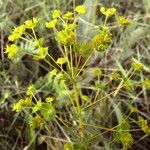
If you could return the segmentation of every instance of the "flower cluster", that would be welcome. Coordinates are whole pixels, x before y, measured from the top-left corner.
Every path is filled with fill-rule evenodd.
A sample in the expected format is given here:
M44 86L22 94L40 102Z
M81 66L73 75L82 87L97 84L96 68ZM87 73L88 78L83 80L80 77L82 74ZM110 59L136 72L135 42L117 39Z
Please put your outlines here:
M107 27L101 27L99 30L99 34L95 35L92 42L93 42L93 45L96 50L100 52L105 51L107 49L111 42L111 39L112 35L110 31Z
M24 99L20 99L16 104L13 104L12 109L14 111L18 112L22 111L23 108L30 106L32 101L31 97L28 97Z
M8 55L8 58L11 59L12 59L17 55L18 49L17 45L13 44L9 45L10 46L7 45L5 53L9 54Z
M34 117L29 121L30 126L33 128L40 128L44 126L45 122L45 121L49 121L55 118L55 114L56 114L54 106L52 104L53 98L49 97L47 97L43 103L41 100L42 99L36 99L35 95L36 89L34 85L32 83L27 89L26 94L27 92L27 97L25 99L21 99L16 103L12 105L12 110L17 112L21 112L24 109L32 110L32 113ZM36 103L34 101L35 99Z
M129 19L123 16L118 16L117 21L118 19L118 24L124 26L130 25L132 21Z
M14 28L13 32L12 33L8 38L10 41L14 41L19 38L24 34L26 29L32 29L36 27L38 23L38 19L36 18L31 19L33 20L28 20L23 23L25 24L23 24L18 27Z

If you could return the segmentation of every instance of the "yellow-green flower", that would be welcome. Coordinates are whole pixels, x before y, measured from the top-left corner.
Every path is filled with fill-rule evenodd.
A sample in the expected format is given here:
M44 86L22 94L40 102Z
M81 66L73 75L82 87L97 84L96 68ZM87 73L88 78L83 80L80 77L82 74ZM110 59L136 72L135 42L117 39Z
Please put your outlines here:
M119 25L126 26L131 24L131 20L123 16L118 16L117 20Z
M29 29L33 29L37 26L38 22L38 18L32 18L34 19L25 21L25 27Z
M40 116L38 115L36 116L32 119L29 121L30 127L33 128L42 128L44 125L44 119Z
M31 104L32 100L30 97L25 98L27 99L20 99L17 103L12 106L12 110L18 112L19 112L25 107L29 106Z
M13 41L19 38L24 34L25 30L25 25L22 25L18 27L15 27L12 33L8 38L10 41Z
M61 57L57 59L56 63L61 65L65 64L67 60L66 59L66 58Z
M121 77L119 73L115 72L110 75L110 76L112 80L119 80Z
M37 60L38 59L45 59L45 58L48 53L48 47L40 47L38 50Z
M41 38L34 41L34 46L35 48L42 47L44 42L44 40L45 39Z
M125 149L129 148L129 146L130 148L133 143L133 139L130 133L126 132L127 133L123 133L123 134L120 139L120 140L122 143Z
M49 28L54 28L55 27L57 23L57 19L53 19L55 20L52 20L46 23L46 27Z
M105 9L107 8L102 7L100 10L102 14L104 14L106 16L111 16L115 14L116 13L116 9L115 8L111 8Z
M11 59L13 59L16 55L18 51L18 47L14 44L11 45L6 47L6 49L5 53L9 54L8 55L8 58Z
M62 18L65 20L73 20L73 13L68 11L68 12L63 15Z
M61 11L59 10L54 10L52 14L52 18L55 19L56 19L61 16Z
M150 89L150 79L146 78L144 81L144 86L146 89Z
M12 106L12 110L18 112L20 112L22 109L22 105L19 103L14 104Z
M61 43L63 45L68 46L72 45L75 41L75 33L73 31L69 30L61 30L63 31L59 31L56 36L57 41Z
M93 42L93 44L96 50L100 52L105 51L111 42L111 34L109 33L110 34L106 33L101 33L96 35L95 35L92 42Z
M144 65L141 63L134 62L133 61L132 66L135 71L142 71L144 69Z
M77 12L80 14L85 14L87 12L87 8L83 5L80 5L76 7L75 10Z
M99 68L93 68L92 71L92 73L98 76L102 75L102 70Z
M65 30L72 30L76 29L77 25L74 23L71 24L65 23L63 26Z
M33 84L31 85L27 88L27 95L30 96L34 95L36 91L36 89L34 85Z

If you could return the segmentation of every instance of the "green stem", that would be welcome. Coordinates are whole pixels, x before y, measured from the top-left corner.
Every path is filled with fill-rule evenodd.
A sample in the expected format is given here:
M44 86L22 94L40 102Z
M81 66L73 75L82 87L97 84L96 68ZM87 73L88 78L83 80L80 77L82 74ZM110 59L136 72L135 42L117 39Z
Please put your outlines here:
M108 16L105 17L104 26L106 26L108 18Z
M78 73L77 73L76 77L78 77L78 76L81 72L89 60L91 56L90 55L82 66Z
M67 48L68 47L64 46L65 53L68 65L69 71L71 68L68 56Z
M19 37L22 39L25 41L26 41L33 44L34 42L31 41L23 37Z
M73 65L73 55L71 45L70 48L70 63L72 74L72 78L74 78L74 74Z
M49 54L47 55L51 58L49 59L52 59L55 64L65 73L68 77L72 79L69 75L62 67L57 64L53 57ZM49 62L45 60L49 65L50 63ZM55 66L52 67L57 68ZM52 64L51 63L51 65L52 65Z

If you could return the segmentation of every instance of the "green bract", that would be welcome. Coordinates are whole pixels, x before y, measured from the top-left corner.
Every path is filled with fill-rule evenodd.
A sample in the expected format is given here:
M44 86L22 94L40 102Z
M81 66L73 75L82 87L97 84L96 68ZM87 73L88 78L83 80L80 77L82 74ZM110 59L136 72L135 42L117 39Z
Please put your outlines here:
M66 143L65 142L63 149L64 150L74 150L72 143L68 143L70 142Z

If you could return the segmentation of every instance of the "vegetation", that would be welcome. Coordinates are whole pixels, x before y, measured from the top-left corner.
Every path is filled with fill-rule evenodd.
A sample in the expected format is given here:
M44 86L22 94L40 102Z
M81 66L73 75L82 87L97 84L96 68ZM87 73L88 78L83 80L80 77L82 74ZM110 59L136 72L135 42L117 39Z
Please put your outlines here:
M102 1L101 3L97 0L93 1L85 0L84 2L76 1L66 1L52 0L34 1L26 0L22 2L18 0L0 2L3 7L1 15L2 20L1 24L1 57L0 88L1 92L0 97L0 114L1 124L0 137L1 135L0 149L19 149L40 149L55 150L60 149L67 150L128 149L148 149L150 140L149 138L150 132L149 122L150 118L150 104L149 100L150 94L150 72L149 61L150 49L149 24L150 4L148 0L143 0L142 4L137 0L133 2L126 2L122 1L118 2L114 0L109 2Z

